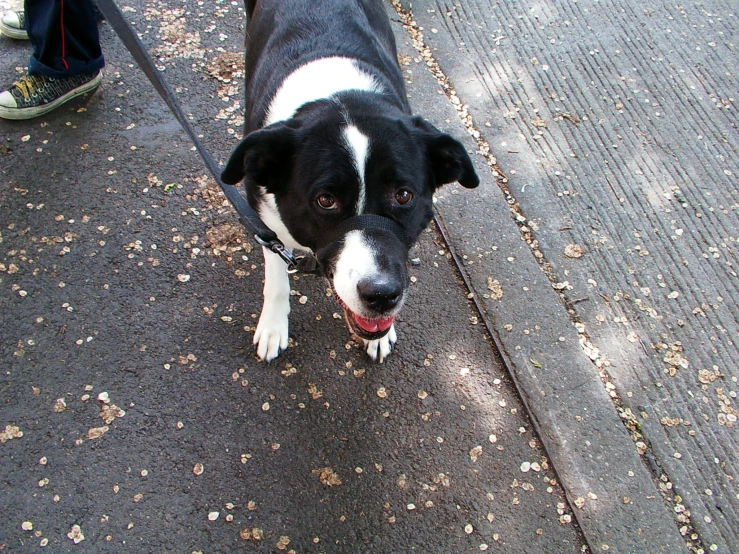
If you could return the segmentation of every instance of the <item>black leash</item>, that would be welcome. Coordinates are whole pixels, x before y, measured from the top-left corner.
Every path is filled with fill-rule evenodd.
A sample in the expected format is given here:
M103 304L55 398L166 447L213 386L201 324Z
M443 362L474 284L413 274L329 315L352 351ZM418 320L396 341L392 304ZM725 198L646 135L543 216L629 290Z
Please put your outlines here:
M162 78L137 35L113 0L96 0L99 10L116 33L172 112L195 146L207 168L237 212L241 223L254 232L256 241L281 257L287 265L288 272L293 273L299 271L316 272L316 263L309 257L295 257L284 245L273 231L269 229L240 193L236 187L224 184L220 178L220 168L201 143L178 103L174 94Z

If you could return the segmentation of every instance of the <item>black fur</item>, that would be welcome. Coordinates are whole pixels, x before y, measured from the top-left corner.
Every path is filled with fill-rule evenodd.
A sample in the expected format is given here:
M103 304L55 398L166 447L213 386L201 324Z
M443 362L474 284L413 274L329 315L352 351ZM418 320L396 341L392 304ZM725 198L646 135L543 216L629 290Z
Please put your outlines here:
M410 113L402 74L398 66L395 41L382 0L248 0L246 5L248 17L246 40L245 72L246 76L245 135L261 127L269 104L285 78L298 68L313 60L335 56L341 56L357 60L367 72L375 76L388 92L383 99L406 113Z
M398 63L395 42L383 0L245 0L248 19L246 45L246 92L244 138L233 152L221 176L225 183L235 184L244 179L249 203L258 210L265 192L273 194L281 218L293 239L303 246L315 251L323 236L345 219L355 216L361 180L342 135L349 122L369 139L369 155L364 169L366 199L364 213L382 215L402 225L409 242L403 245L390 232L374 231L370 234L389 276L405 290L408 281L405 266L408 249L432 218L432 195L439 186L456 181L470 189L480 183L467 152L460 142L411 113L401 70ZM310 61L332 57L348 58L381 86L382 92L351 90L302 105L291 118L263 127L271 104L285 78ZM331 278L334 248L323 248L320 261ZM325 194L336 200L335 209L323 209L317 201ZM407 203L398 202L398 193L413 195ZM381 283L376 288L388 287Z

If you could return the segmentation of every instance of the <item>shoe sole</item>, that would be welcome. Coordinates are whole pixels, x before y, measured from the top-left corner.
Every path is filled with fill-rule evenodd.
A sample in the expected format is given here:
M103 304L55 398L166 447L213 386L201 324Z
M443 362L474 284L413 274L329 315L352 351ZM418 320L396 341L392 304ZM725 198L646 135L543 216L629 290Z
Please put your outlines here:
M0 117L11 120L23 120L35 118L50 112L76 97L86 93L98 87L102 80L102 69L98 75L86 83L74 89L52 102L41 106L25 108L9 108L0 106Z
M7 36L7 37L19 40L29 40L28 32L24 29L20 29L14 28L4 24L0 20L0 34Z

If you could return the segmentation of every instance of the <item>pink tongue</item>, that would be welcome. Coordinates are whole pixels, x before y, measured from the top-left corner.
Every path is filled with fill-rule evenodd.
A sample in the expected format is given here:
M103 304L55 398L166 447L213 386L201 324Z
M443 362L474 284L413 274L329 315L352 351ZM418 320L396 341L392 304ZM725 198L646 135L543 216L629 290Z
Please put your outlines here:
M367 332L372 333L384 331L388 329L393 324L394 316L374 319L368 319L360 317L356 314L352 314L355 322L360 328Z

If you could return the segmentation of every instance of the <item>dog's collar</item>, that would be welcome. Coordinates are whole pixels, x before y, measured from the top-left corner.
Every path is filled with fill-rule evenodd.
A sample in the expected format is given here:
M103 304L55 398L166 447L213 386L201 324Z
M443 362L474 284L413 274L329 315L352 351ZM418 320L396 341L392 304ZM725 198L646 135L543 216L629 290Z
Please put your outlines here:
M362 214L342 221L335 229L325 235L319 243L313 253L296 257L296 264L288 269L288 273L321 274L323 270L319 261L320 253L343 239L350 231L374 229L387 231L393 234L404 246L408 246L408 239L404 229L400 224L389 218L374 214Z

